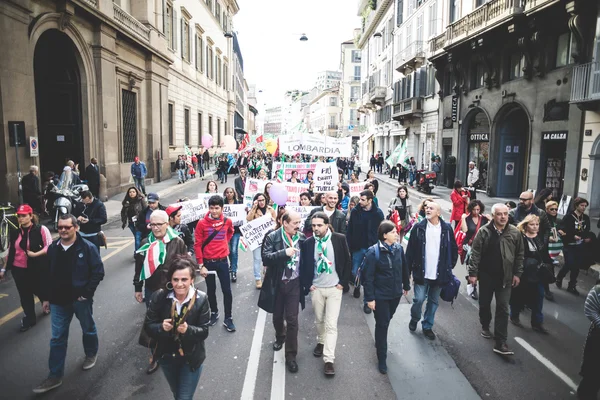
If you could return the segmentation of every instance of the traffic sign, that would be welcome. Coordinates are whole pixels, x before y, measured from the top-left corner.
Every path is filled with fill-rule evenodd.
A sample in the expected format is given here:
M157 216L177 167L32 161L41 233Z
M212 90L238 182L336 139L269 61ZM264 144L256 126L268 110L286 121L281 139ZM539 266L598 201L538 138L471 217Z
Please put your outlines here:
M29 140L30 157L39 157L39 145L38 138L36 137L30 137Z
M353 131L354 129L354 125L349 125L348 127L348 131Z

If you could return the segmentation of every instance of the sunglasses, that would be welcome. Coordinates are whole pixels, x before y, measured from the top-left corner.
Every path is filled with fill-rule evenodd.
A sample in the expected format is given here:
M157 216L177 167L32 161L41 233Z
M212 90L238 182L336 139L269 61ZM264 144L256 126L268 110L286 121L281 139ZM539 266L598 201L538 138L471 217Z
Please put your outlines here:
M557 208L550 208L549 211L557 211Z
M57 227L58 231L67 230L67 231L71 229L72 227L73 229L73 225L68 225L70 226L59 226Z

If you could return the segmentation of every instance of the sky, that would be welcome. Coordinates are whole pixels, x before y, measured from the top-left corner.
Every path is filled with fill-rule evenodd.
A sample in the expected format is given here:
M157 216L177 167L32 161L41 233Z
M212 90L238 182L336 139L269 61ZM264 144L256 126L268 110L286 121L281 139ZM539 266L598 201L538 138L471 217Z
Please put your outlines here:
M342 42L353 39L353 29L360 27L360 19L357 15L358 0L237 0L240 10L233 18L234 29L237 33L244 62L244 75L248 85L255 84L257 89L259 113L263 112L265 107L278 106L286 90L300 89L309 91L313 89L318 71L331 70L340 70L340 46ZM303 42L299 41L301 33L306 33L309 41Z

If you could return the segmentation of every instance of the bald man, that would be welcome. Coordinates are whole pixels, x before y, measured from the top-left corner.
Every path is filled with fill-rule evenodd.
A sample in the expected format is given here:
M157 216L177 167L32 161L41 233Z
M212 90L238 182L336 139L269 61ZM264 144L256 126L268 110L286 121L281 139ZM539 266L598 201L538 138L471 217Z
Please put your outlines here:
M453 232L452 227L441 219L441 206L434 202L429 202L425 209L426 219L416 224L411 232L406 252L406 258L409 270L413 277L414 285L414 295L409 326L410 331L415 332L418 323L421 319L423 303L427 300L426 308L422 323L422 330L425 337L431 340L436 338L433 328L441 288L453 278L452 270L456 264L458 257L458 251Z
M259 300L259 307L273 314L273 324L275 329L276 339L273 345L274 351L280 351L285 342L285 350L286 366L291 373L295 373L299 370L296 358L298 347L298 302L304 310L305 303L300 283L300 250L306 238L300 231L301 217L299 213L292 211L287 211L282 217L282 227L270 233L264 238L262 254L263 265L267 268ZM270 294L274 288L274 296Z

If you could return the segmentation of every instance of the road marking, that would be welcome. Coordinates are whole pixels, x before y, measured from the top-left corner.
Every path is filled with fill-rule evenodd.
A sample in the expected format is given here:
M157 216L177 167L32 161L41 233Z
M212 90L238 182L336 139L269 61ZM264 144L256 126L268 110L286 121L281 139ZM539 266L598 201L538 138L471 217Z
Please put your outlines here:
M577 390L578 385L572 380L549 360L546 358L528 343L523 339L519 337L515 337L515 341L519 344L532 355L541 363L552 372L565 383L574 391L578 391Z
M20 306L19 308L14 310L0 319L0 326L1 326L10 320L18 315L23 312L23 310ZM127 247L132 243L135 241L131 237L128 243L118 248L113 252L109 254L102 258L103 263L104 262ZM36 298L34 304L36 304L40 301Z
M8 297L9 295L8 294L0 293L0 299L5 298L3 297Z
M241 400L252 400L254 397L255 388L262 342L265 327L266 317L266 313L263 309L259 309L257 318L250 352L242 391L241 396Z
M274 352L271 393L270 400L278 400L285 399L285 384L286 376L285 353L285 343L281 350Z

